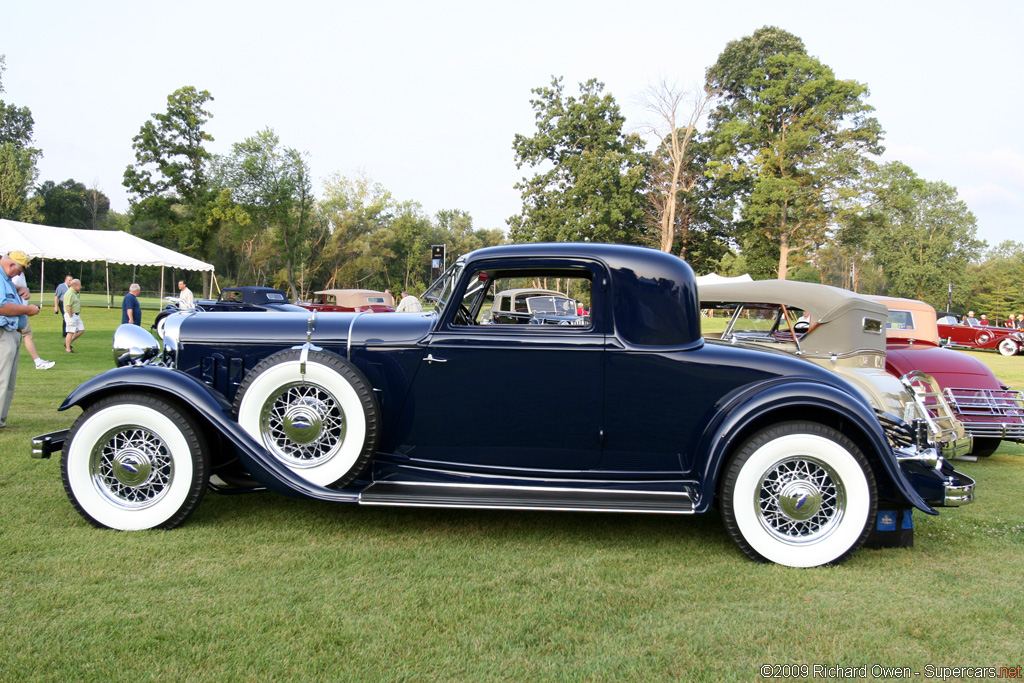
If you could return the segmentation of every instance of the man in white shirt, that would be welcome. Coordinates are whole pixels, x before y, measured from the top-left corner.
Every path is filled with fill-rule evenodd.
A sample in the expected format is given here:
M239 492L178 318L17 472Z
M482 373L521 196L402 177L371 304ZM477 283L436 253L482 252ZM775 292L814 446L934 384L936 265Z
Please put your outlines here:
M188 287L184 280L179 280L178 285L180 292L179 301L178 310L189 310L195 308L193 293Z
M422 306L419 300L414 296L410 295L405 291L401 291L401 301L396 309L396 313L415 313L422 312Z

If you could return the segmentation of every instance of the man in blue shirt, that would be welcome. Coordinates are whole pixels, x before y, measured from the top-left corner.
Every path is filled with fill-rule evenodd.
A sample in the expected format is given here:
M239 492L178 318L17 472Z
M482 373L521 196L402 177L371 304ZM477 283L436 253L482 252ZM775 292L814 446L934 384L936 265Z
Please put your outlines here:
M0 319L0 429L10 429L6 423L15 388L19 354L21 343L21 334L17 331L27 326L27 318L38 314L40 309L35 304L25 304L24 299L29 297L27 291L19 292L16 286L11 282L11 278L21 273L28 273L31 259L23 251L12 251L0 258Z
M123 299L122 306L122 324L133 324L141 326L141 306L137 297L141 290L140 286L136 283L132 283Z

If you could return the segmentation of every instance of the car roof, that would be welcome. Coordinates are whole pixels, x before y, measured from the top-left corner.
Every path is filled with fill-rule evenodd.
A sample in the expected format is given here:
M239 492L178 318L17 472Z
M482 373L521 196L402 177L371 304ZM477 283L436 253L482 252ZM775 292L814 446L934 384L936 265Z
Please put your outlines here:
M930 342L937 345L941 342L938 333L936 311L932 306L922 301L903 298L883 296L871 296L870 298L885 305L891 310L905 310L914 313L914 330L905 330L889 329L886 334L890 338L912 339Z
M833 353L870 350L885 352L885 334L865 329L865 317L880 321L882 330L887 326L888 310L885 306L857 293L827 285L785 280L761 280L749 282L732 282L698 285L698 293L702 306L717 303L740 303L782 305L798 308L810 313L813 319L811 330L800 340L800 348L805 354L826 355Z
M388 295L381 291L365 289L330 289L316 291L315 294L320 295L334 295L339 305L352 307L366 303L366 298L371 296L384 298L387 305L388 301Z

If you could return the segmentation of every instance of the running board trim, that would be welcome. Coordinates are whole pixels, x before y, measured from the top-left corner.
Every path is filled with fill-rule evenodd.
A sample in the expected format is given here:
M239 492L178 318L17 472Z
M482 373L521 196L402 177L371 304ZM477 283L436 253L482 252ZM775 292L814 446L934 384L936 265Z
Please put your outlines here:
M657 492L624 490L501 486L470 484L384 481L375 483L360 492L359 503L366 505L458 508L649 513L679 514L694 514L693 503L688 492Z

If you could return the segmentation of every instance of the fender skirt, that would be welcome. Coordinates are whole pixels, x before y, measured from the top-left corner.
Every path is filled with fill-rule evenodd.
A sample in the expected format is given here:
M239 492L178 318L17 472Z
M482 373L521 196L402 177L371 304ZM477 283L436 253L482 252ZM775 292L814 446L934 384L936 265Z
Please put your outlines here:
M112 369L85 382L72 392L59 407L60 411L76 406L85 407L99 399L113 394L142 391L161 395L182 405L217 431L234 446L241 461L252 476L264 486L281 494L327 501L358 503L359 492L337 490L311 484L295 474L267 452L265 448L242 429L232 415L231 407L224 398L190 376L169 368L154 366L135 366Z

